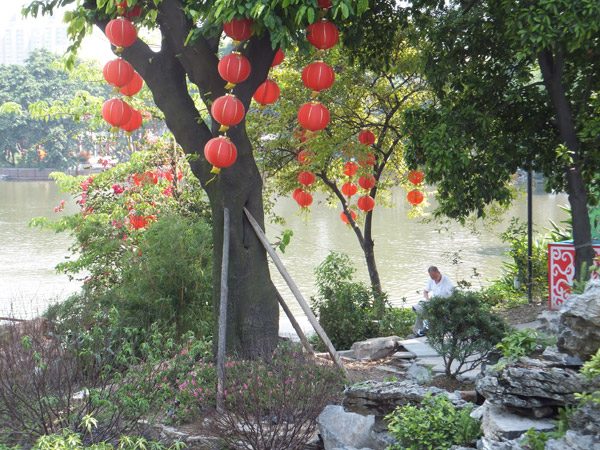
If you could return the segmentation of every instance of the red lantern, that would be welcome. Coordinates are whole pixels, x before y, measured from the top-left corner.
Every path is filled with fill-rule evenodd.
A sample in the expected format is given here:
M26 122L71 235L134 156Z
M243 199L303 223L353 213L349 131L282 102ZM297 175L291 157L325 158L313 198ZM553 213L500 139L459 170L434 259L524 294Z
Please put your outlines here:
M375 157L374 155L369 153L368 155L364 155L364 154L359 155L357 159L360 166L363 167L366 165L370 166L374 165L375 161Z
M278 50L274 57L271 67L274 67L279 65L284 60L285 56L285 55L280 48Z
M304 191L303 190L302 188L298 188L294 190L292 194L293 199L295 200L297 195L300 191Z
M417 190L411 190L407 195L407 199L410 204L416 205L420 204L424 199L424 197L423 193Z
M109 100L105 102L102 108L102 115L105 121L107 122L115 128L117 128L121 125L126 124L130 120L132 112L132 108L128 104L123 101L119 99L114 98Z
M318 49L323 50L331 48L338 42L339 34L337 27L332 23L323 18L322 20L308 27L307 31L309 32L307 39L312 45Z
M268 78L264 83L262 83L253 95L253 99L260 104L263 108L267 105L274 103L279 97L280 93L279 87L276 82Z
M298 112L298 119L302 127L312 131L322 130L328 125L330 117L328 109L319 102L311 102L303 105Z
M208 141L205 146L204 151L204 155L208 162L214 166L211 172L214 173L219 173L221 168L225 168L230 166L237 160L237 151L236 147L228 137L224 136L219 136Z
M245 17L241 19L233 19L227 23L223 23L223 29L226 35L232 39L236 42L242 41L250 38L252 34L251 25L254 21Z
M298 153L297 158L300 163L304 165L308 165L312 163L313 157L315 156L314 153L309 150L305 149Z
M224 87L227 89L231 89L237 84L242 82L247 79L251 71L251 65L247 58L242 55L238 52L233 52L223 57L218 64L218 71L221 77L229 83Z
M138 93L142 88L144 83L142 77L138 73L134 71L132 78L129 83L122 87L119 92L123 95L130 97Z
M315 175L312 173L308 171L302 171L298 176L298 182L304 186L308 186L312 185L315 181Z
M226 131L229 127L234 126L241 122L245 114L245 109L241 101L231 94L227 94L218 98L214 101L211 107L211 114L214 119L221 124L220 131Z
M424 175L421 171L417 170L412 170L414 171L409 172L409 182L413 184L420 184L423 180Z
M342 212L340 215L341 220L345 223L348 224L350 223L344 211L342 211ZM356 213L354 211L350 210L350 214L353 220L355 221L357 216L356 217Z
M370 211L374 208L375 204L375 200L373 198L368 195L364 195L358 199L357 204L358 208L366 212Z
M302 73L302 81L307 88L317 92L331 87L335 80L335 75L333 69L327 64L321 61L317 61L306 66Z
M136 4L129 10L124 12L124 18L130 20L135 20L141 16L142 10L140 6Z
M142 123L142 116L141 112L131 107L132 112L130 120L126 123L120 126L119 128L125 131L127 136L131 136L132 132L140 127Z
M121 18L117 18L110 21L106 26L105 33L110 42L116 47L115 52L117 53L121 52L124 48L132 45L135 41L137 37L137 32L134 25L128 20Z
M376 179L375 178L372 174L369 174L365 176L361 176L359 179L359 185L364 189L368 190L374 187L376 183Z
M333 4L331 0L317 0L317 1L319 8L326 9L330 8L334 5Z
M371 131L365 129L360 132L358 138L360 143L367 145L371 145L375 142L376 138L375 134Z
M132 81L134 70L130 63L120 58L106 62L103 71L103 75L106 81L111 85L120 88L125 86Z
M352 182L348 182L343 185L341 190L344 195L348 197L351 197L356 194L356 193L358 189L356 185Z
M307 207L311 205L313 200L312 195L308 192L303 189L299 189L301 190L296 193L295 199L299 206L303 207Z
M344 169L344 174L350 177L354 175L355 175L358 170L358 166L355 162L350 161L345 164Z

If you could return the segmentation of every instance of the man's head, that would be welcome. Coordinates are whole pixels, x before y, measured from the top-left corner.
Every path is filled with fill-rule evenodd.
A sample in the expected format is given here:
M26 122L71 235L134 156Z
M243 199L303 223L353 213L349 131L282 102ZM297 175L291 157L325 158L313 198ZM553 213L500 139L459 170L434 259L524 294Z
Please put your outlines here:
M442 276L440 272L436 266L431 266L428 268L428 272L430 276L436 283L440 281Z

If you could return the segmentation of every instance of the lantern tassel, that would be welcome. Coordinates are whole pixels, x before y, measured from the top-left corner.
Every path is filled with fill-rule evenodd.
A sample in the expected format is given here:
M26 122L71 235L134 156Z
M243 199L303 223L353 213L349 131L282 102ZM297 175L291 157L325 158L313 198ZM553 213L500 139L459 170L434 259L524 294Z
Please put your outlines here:
M221 169L215 166L214 165L210 172L215 174L219 174L221 170Z
M326 50L320 49L315 53L315 57L318 59L319 59L324 55L325 51Z
M117 93L119 92L121 88L117 86L114 86L113 89L112 93L113 91L113 93Z
M265 109L267 105L261 104L260 103L258 108L261 110L264 110Z
M114 51L114 53L118 54L122 52L123 52L124 48L125 47L117 46Z
M319 92L317 91L312 91L310 97L312 99L316 98L319 94Z
M125 8L122 6L118 6L117 9L117 14L119 15L123 15L125 12Z
M229 90L234 88L236 85L237 84L228 82L225 86L225 89Z
M228 130L229 128L228 126L222 125L221 125L219 129L220 132L224 132Z

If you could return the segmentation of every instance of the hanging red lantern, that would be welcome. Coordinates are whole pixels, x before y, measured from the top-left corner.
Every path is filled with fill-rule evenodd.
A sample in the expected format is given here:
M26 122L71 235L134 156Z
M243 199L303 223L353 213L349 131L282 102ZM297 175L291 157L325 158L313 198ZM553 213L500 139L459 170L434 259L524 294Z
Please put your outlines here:
M319 8L324 9L328 9L332 7L333 5L332 1L330 0L317 0L317 1Z
M417 190L411 190L407 195L407 199L410 204L416 205L420 204L424 199L424 197L423 193Z
M370 211L374 208L375 204L375 200L373 198L368 195L364 195L358 199L357 204L358 208L366 212Z
M342 211L342 213L340 215L341 220L345 223L348 224L350 224L349 220L344 211ZM356 221L356 214L354 211L350 210L350 214L353 220Z
M304 165L310 165L312 162L314 155L315 157L314 153L309 150L305 149L298 153L297 158L300 163Z
M268 78L266 81L262 83L253 95L253 99L261 105L261 108L263 108L267 105L274 103L279 97L280 93L279 87L275 81Z
M297 192L295 199L299 206L303 207L307 207L311 205L313 201L313 198L311 194L305 190L303 189L299 189L301 190Z
M134 71L132 78L128 83L119 90L119 93L126 96L131 97L139 92L142 88L144 83L142 77L138 73Z
M211 115L221 126L219 131L225 131L241 122L245 114L245 109L242 102L233 95L231 94L227 94L218 98L214 101L211 107Z
M129 10L125 11L123 15L125 19L132 21L136 20L141 16L142 10L140 6L136 4Z
M375 161L375 157L374 155L369 153L370 154L366 155L362 154L358 156L357 160L360 166L363 167L366 165L370 166L374 165Z
M281 64L285 57L285 55L282 51L281 48L279 48L275 55L272 63L271 66L272 67L279 66L277 65Z
M419 184L423 181L424 173L418 170L414 170L410 172L409 173L409 182L413 184Z
M328 109L319 102L311 102L303 105L298 112L298 119L301 126L311 131L316 131L324 129L328 125L330 117Z
M294 190L292 194L293 199L295 200L297 195L300 191L303 191L303 188L298 188Z
M312 172L306 171L302 171L298 176L298 182L304 186L308 186L312 185L315 181L315 176Z
M367 145L371 145L375 142L376 138L375 134L370 130L365 129L360 132L358 138L360 143Z
M313 91L320 91L331 87L335 80L335 74L331 66L321 61L317 61L306 66L302 73L302 81L307 88Z
M339 32L336 26L324 18L318 22L309 26L307 30L308 32L307 39L312 45L318 49L323 50L331 48L338 42L339 36Z
M344 184L343 183L341 190L344 195L348 197L351 197L356 194L356 193L358 189L356 185L352 182L348 182Z
M204 155L208 162L214 166L211 172L218 174L222 168L230 167L237 159L237 151L236 147L230 139L226 136L220 136L211 139L207 142L204 148Z
M367 174L369 175L364 175L359 178L359 185L364 189L368 190L374 187L376 183L376 179L375 178L372 174Z
M358 165L351 161L349 161L345 164L344 169L344 174L350 177L356 174L358 170Z
M246 80L250 74L251 70L251 65L247 58L242 55L238 52L232 52L221 59L218 64L218 72L223 79L228 82L225 88L229 89L233 88L236 84L240 83Z
M251 25L253 22L253 20L245 17L241 19L233 19L227 23L223 23L223 29L226 35L232 39L233 39L235 43L239 43L239 42L250 38L252 34Z
M116 131L120 125L125 124L131 119L132 109L127 103L119 99L115 98L105 102L102 108L102 115L105 121L112 125L114 130Z
M142 116L141 112L131 107L132 112L130 120L125 124L119 126L119 128L125 131L127 136L131 136L133 131L137 129L141 126L142 122Z
M126 86L133 78L134 74L134 70L130 63L120 58L118 58L107 62L104 66L103 71L103 75L106 81L111 85L118 88Z
M106 26L105 33L110 42L116 47L115 52L117 53L121 52L124 48L132 45L135 41L137 37L137 31L131 22L122 18L117 18L110 21Z

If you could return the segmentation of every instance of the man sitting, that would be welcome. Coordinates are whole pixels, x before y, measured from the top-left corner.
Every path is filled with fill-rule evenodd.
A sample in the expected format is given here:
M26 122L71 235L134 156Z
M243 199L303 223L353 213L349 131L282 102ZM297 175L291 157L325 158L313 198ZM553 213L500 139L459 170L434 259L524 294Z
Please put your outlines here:
M425 336L427 331L427 321L424 321L421 317L423 310L424 303L428 301L432 297L436 296L445 298L450 297L454 289L454 285L449 278L441 273L436 266L432 266L427 269L430 277L423 293L425 300L420 301L417 305L413 306L413 310L418 314L417 320L413 329L416 333L417 337Z

